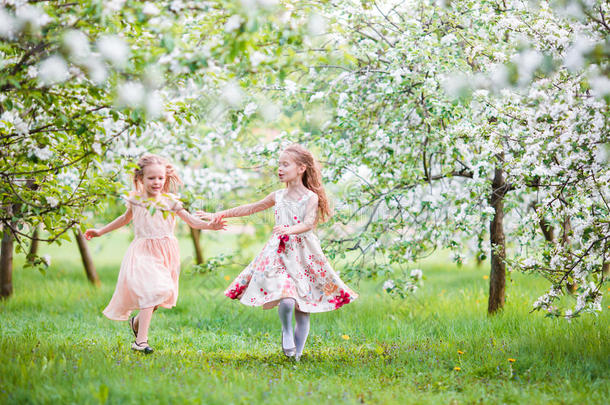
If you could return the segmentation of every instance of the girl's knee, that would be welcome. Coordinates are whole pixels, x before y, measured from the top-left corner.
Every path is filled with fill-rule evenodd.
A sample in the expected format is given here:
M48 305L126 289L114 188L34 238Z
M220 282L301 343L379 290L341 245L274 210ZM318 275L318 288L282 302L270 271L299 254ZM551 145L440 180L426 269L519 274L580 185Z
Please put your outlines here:
M280 300L280 304L279 305L286 308L290 308L291 309L295 307L296 303L296 301L292 298L284 298Z

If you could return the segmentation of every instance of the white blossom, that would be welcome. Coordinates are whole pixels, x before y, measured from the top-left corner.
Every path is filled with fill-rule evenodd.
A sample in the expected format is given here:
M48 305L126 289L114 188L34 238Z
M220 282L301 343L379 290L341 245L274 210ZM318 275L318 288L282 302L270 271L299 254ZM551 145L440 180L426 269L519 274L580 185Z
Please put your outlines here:
M260 63L264 62L267 58L264 53L258 51L254 51L250 56L250 61L253 67L257 67Z
M33 30L36 30L46 25L51 22L51 18L40 8L32 5L26 4L16 8L15 15L21 26L29 27Z
M257 108L257 107L256 103L251 102L249 103L248 103L244 109L244 114L247 116L249 116L256 112Z
M284 83L285 89L288 95L294 94L296 92L297 88L297 87L296 83L290 80L285 80Z
M444 46L450 46L454 44L457 40L456 36L452 33L447 35L446 35L441 38L441 44Z
M142 107L145 101L146 96L146 92L144 86L138 82L131 81L122 83L118 87L118 92L117 103L119 106L135 108Z
M240 27L242 22L242 18L237 14L235 14L230 17L227 20L224 27L225 32L231 32L236 30Z
M421 269L413 269L410 274L410 278L411 277L417 280L418 280L422 278L422 274L423 274Z
M46 267L49 267L51 264L51 256L48 254L44 254L46 255L41 256L41 258Z
M55 207L59 204L59 200L57 198L50 196L46 196L45 198L47 203L48 203L50 207L54 208Z
M323 92L317 92L311 96L309 100L310 103L317 100L322 99L325 97L325 93Z
M598 97L602 97L610 95L610 78L603 75L599 75L590 78L589 83L591 87L592 92Z
M389 279L385 281L382 287L384 291L385 290L387 291L390 290L391 290L395 288L395 284L393 280Z
M107 76L107 70L102 61L96 57L90 57L85 60L83 64L88 76L92 82L98 85L102 84L106 80Z
M78 30L69 30L64 34L63 39L63 44L66 48L71 58L77 61L81 61L88 57L90 53L89 41L84 33Z
M274 103L269 102L261 105L260 110L260 112L264 120L268 122L272 122L276 120L280 114L281 110L279 106Z
M578 35L572 45L565 54L564 61L565 66L570 70L574 72L582 68L585 60L584 55L590 51L593 48L594 44L592 40L582 35Z
M53 152L51 150L48 146L43 147L45 148L34 148L32 152L37 158L44 161L49 159L53 156Z
M228 82L225 86L222 92L222 97L224 101L232 107L236 107L240 105L242 101L243 97L243 93L241 89L237 83L233 82Z
M117 68L121 68L125 67L128 61L129 53L129 49L122 39L113 35L104 36L99 39L97 43L97 47L104 59L108 61Z
M39 71L38 78L42 85L51 85L65 81L69 78L68 66L64 59L57 55L53 55L41 62L38 67Z
M321 35L325 33L327 28L326 27L326 23L325 18L316 13L310 15L308 22L307 28L310 35L315 36Z
M145 15L150 16L154 16L159 15L160 11L158 7L152 2L146 2L143 8L142 9L142 13Z
M105 13L115 13L120 11L123 7L126 0L107 0L102 3L104 8Z
M181 0L176 0L172 1L169 7L170 10L175 12L177 13L181 11L185 6L183 1Z
M35 66L32 65L28 67L27 72L27 76L33 79L38 77L38 68Z
M145 108L147 116L151 119L154 119L160 117L163 111L164 106L163 101L158 91L154 91L146 97Z
M19 25L17 20L2 7L0 5L0 37L7 39L12 39L16 34L19 29Z
M98 142L94 142L92 145L92 149L96 154L101 155L102 153L102 148L100 143Z

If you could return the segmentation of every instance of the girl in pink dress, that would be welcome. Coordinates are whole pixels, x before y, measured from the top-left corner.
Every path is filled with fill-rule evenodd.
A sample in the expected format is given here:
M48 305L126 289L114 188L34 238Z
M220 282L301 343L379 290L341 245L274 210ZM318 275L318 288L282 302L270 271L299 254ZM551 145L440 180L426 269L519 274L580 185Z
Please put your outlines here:
M180 263L178 242L174 235L175 219L176 214L190 226L199 229L223 229L224 224L218 220L213 224L207 223L193 216L184 209L175 195L168 193L182 184L172 165L162 158L154 155L145 155L138 161L133 180L135 191L131 193L126 203L127 208L124 214L100 229L88 229L85 233L85 238L89 240L126 225L133 219L135 238L129 246L121 265L115 291L110 302L103 312L106 317L113 320L129 320L130 326L136 338L131 346L133 350L152 354L153 350L148 344L148 331L153 312L159 307L170 308L176 306ZM131 311L140 309L137 316L129 318Z
M278 173L279 179L286 184L286 188L271 193L261 201L222 211L212 215L211 224L218 223L224 218L246 216L275 206L275 225L272 236L258 256L242 271L225 292L228 297L250 306L262 306L265 310L277 306L282 326L282 348L286 356L300 360L309 330L309 314L334 310L356 299L358 295L343 283L322 252L319 241L313 230L319 220L324 221L330 214L329 204L322 184L319 166L310 152L299 144L288 146L280 155ZM293 311L296 322L294 332L292 328ZM203 217L208 213L198 212Z

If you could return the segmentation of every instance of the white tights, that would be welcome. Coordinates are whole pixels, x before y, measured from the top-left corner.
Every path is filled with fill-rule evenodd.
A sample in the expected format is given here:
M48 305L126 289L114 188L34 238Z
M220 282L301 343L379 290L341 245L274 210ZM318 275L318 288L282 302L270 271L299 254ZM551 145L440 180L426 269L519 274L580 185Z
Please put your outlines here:
M310 327L310 314L299 310L295 308L295 300L291 298L285 298L279 301L278 312L282 326L283 344L284 348L289 349L296 346L296 355L301 356L307 339ZM294 313L296 323L293 334L292 321L292 315Z

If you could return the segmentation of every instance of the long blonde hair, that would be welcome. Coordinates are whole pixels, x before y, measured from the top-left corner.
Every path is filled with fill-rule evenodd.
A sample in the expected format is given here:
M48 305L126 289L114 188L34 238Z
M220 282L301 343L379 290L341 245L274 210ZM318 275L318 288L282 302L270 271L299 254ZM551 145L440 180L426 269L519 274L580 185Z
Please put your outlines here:
M145 154L137 162L137 167L134 172L133 177L133 183L137 191L141 191L141 187L143 180L143 172L145 167L150 165L157 164L163 166L166 172L166 178L162 190L163 193L174 192L178 190L179 186L183 184L174 167L169 161L162 157L151 154Z
M309 150L299 144L291 144L282 151L288 153L294 158L294 159L297 164L306 166L306 169L302 177L302 181L304 186L318 195L318 210L320 222L326 222L332 215L328 199L322 184L322 179L320 165Z

